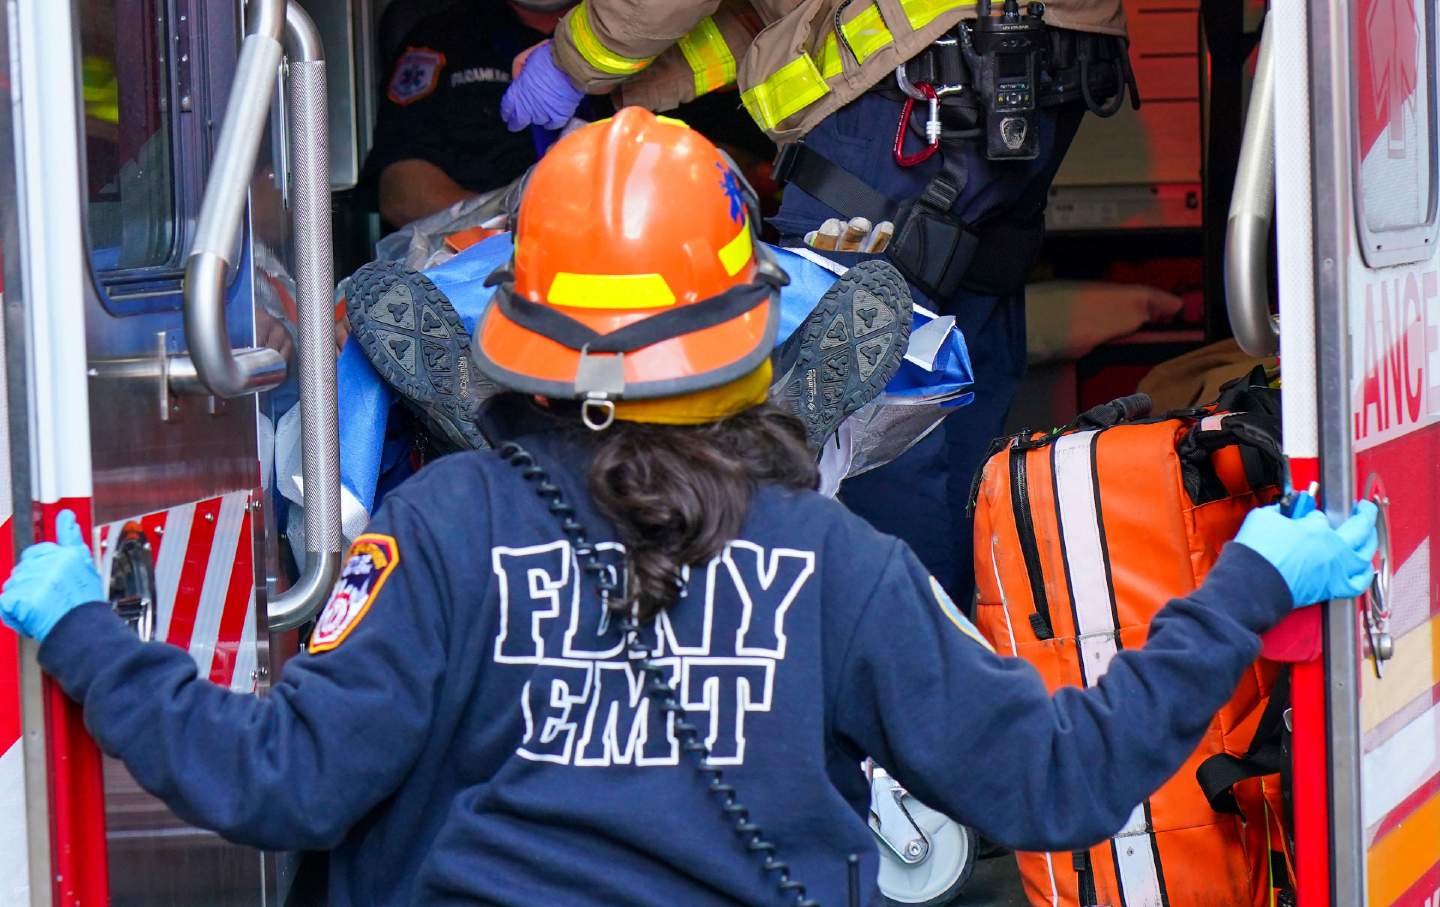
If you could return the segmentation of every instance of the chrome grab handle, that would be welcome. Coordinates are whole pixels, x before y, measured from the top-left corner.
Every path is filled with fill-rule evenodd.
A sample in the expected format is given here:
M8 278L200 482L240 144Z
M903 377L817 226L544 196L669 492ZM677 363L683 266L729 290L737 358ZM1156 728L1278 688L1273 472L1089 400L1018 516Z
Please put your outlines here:
M216 397L228 398L266 391L280 384L286 376L286 362L278 352L264 348L231 349L226 326L224 300L226 270L239 237L252 174L265 128L282 54L280 39L285 20L286 0L249 0L246 7L249 29L241 50L191 249L186 264L184 282L184 322L189 355L204 386Z
M299 385L303 441L302 468L306 539L305 569L295 585L268 603L267 618L271 631L289 630L308 621L319 609L339 573L343 544L339 471L338 396L333 334L333 294L334 290L326 71L321 37L311 18L292 0L285 11L286 45L289 56L287 92L297 307L299 314Z
M1227 224L1224 268L1226 302L1231 326L1239 346L1251 356L1271 356L1278 351L1279 327L1269 308L1268 250L1275 205L1275 137L1274 114L1273 28L1269 22L1264 23Z

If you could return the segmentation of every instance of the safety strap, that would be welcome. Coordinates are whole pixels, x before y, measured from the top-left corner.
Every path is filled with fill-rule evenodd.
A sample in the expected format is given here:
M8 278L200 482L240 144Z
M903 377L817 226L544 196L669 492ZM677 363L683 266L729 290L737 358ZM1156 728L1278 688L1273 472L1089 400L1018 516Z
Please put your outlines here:
M1229 497L1231 493L1215 470L1212 455L1225 447L1237 447L1247 484L1251 491L1282 484L1285 458L1280 440L1280 419L1264 412L1236 412L1207 415L1177 443L1177 453L1182 465L1182 480L1192 503L1198 505Z
M782 147L776 159L773 173L775 181L781 185L792 184L834 210L851 217L857 216L864 217L874 223L895 220L901 207L900 203L872 188L861 179L801 141Z
M1206 759L1196 770L1196 779L1212 809L1218 813L1243 815L1234 793L1235 785L1247 779L1284 773L1289 767L1286 754L1284 714L1289 707L1289 668L1282 670L1270 692L1270 697L1260 719L1248 750L1242 757L1223 752Z
M1098 894L1094 871L1089 852L1085 850L1073 851L1072 858L1072 865L1077 877L1077 898L1081 907L1096 907L1098 900Z
M502 285L496 294L496 301L504 315L518 325L573 350L608 354L627 353L728 322L754 309L771 298L774 291L768 282L761 281L730 288L717 296L688 305L678 306L635 322L609 333L602 333L550 306L539 304L515 294L508 285Z

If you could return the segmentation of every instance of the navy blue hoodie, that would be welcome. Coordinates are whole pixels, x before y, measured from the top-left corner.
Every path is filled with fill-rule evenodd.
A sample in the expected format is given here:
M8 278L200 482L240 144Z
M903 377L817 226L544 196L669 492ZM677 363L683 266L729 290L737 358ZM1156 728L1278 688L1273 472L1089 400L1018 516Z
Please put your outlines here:
M186 820L262 849L331 849L331 905L701 906L785 904L753 855L742 849L663 719L654 714L593 589L582 587L568 542L516 470L489 452L453 455L430 466L389 496L353 552L306 653L290 661L268 695L238 696L198 678L187 652L160 643L140 644L102 604L85 605L63 618L41 648L41 664L81 703L94 738ZM846 855L862 854L863 904L872 899L878 856L865 820L868 790L859 764L870 755L921 799L1001 843L1023 849L1067 850L1096 842L1122 827L1134 807L1178 769L1259 649L1258 635L1290 610L1290 594L1278 573L1251 549L1228 545L1203 588L1160 612L1144 649L1121 652L1097 687L1049 695L1033 667L992 653L905 546L815 493L760 488L740 536L712 563L692 570L686 596L647 631L719 763L794 873L824 907L846 904ZM529 418L523 442L549 470L595 534L609 530L584 493L585 442L547 420Z

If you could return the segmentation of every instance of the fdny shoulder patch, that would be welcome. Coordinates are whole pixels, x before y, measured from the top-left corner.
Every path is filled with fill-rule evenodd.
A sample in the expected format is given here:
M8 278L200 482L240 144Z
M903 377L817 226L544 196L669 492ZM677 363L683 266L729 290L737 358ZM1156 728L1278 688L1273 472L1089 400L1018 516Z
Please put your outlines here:
M961 613L948 594L933 576L929 580L934 595L943 613L962 633L993 653L994 649L990 642L980 633L973 623Z
M367 533L359 537L351 547L348 560L325 607L318 620L309 642L309 653L314 654L331 650L339 646L365 616L385 582L401 560L398 545L394 537Z
M429 48L410 47L398 60L387 91L387 96L392 103L403 106L419 101L434 92L440 81L440 75L446 64L446 58L443 53Z

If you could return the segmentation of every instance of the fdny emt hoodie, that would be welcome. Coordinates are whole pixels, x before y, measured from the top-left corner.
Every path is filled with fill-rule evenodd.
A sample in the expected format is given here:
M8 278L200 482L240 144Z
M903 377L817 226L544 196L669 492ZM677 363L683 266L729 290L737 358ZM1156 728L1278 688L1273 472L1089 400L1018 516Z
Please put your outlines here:
M488 451L442 458L389 496L358 542L308 644L263 696L233 694L201 678L185 650L139 640L101 603L79 607L60 621L40 650L42 664L80 704L96 741L184 819L238 842L273 850L329 850L331 907L486 905L497 907L766 907L788 903L733 832L663 715L654 710L611 622L552 515L516 470ZM740 535L711 563L692 568L684 597L644 632L726 778L811 897L826 907L846 904L846 856L861 854L862 904L873 899L878 856L866 819L869 792L860 762L871 756L920 799L995 841L1020 849L1059 851L1090 845L1121 829L1134 807L1176 772L1260 649L1258 636L1290 610L1291 594L1272 565L1244 546L1228 545L1203 587L1159 612L1145 647L1120 653L1096 687L1049 693L1031 665L994 654L907 548L820 495L761 487ZM610 530L584 493L585 439L532 415L511 432L550 472L595 538Z

